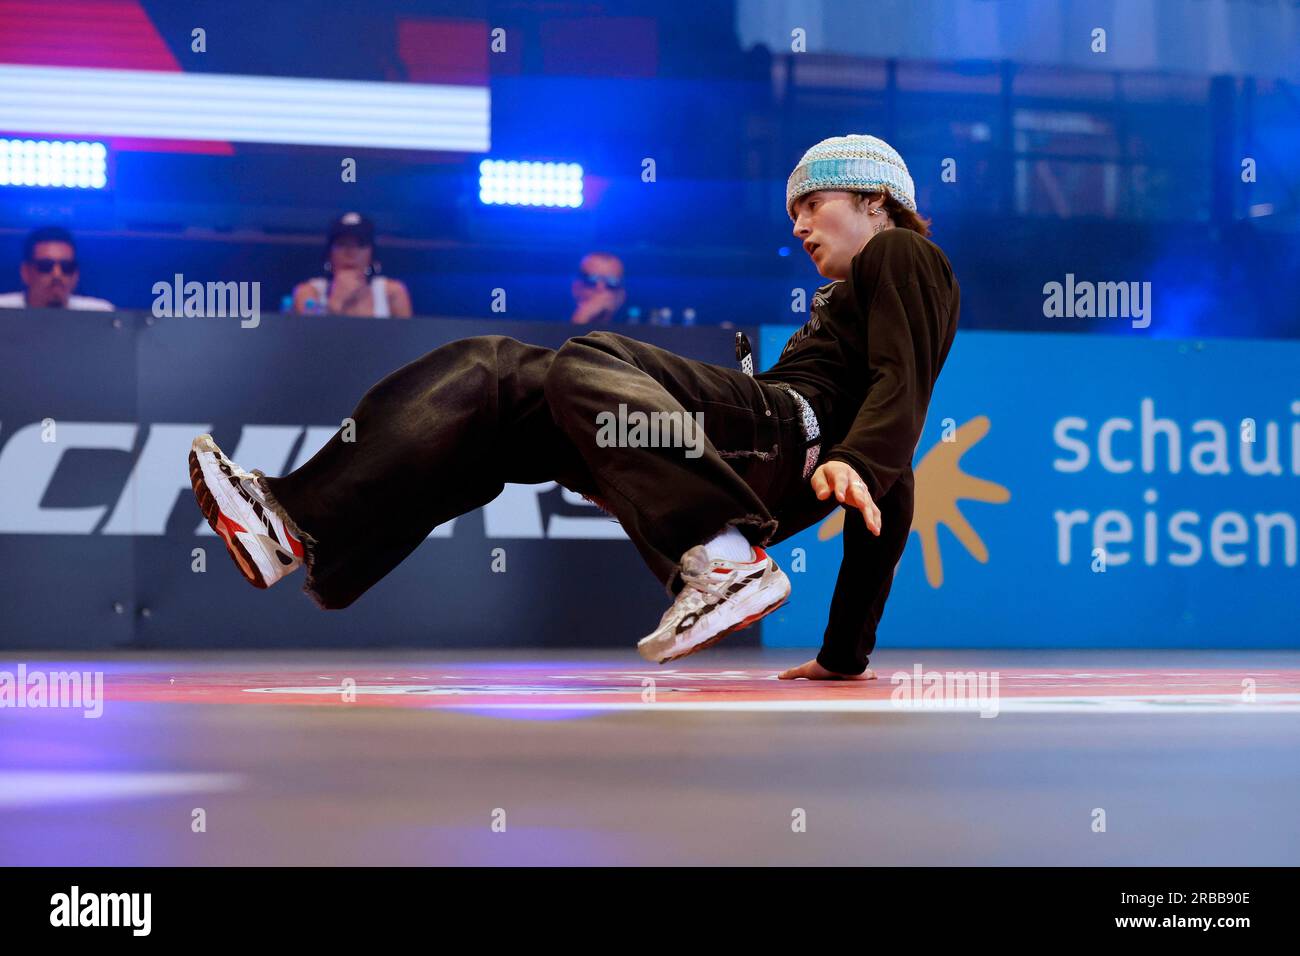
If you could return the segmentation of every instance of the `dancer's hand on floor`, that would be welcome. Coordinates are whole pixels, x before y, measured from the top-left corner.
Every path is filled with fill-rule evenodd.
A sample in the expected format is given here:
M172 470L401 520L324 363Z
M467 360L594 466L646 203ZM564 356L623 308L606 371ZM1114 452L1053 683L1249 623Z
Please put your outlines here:
M817 498L823 501L833 494L840 503L859 509L862 513L867 527L877 537L881 530L881 513L871 497L866 485L854 469L846 463L837 461L828 461L818 467L811 477L810 481Z
M848 681L869 680L876 678L874 672L869 668L860 675L845 675L836 673L825 669L814 659L799 666L786 670L779 675L779 679L790 680L802 678L812 680L844 680Z

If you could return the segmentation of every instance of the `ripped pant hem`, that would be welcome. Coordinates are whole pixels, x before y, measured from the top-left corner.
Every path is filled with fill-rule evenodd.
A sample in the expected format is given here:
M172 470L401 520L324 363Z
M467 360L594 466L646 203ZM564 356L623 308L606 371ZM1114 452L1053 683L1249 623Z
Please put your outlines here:
M733 527L745 534L743 528L757 528L759 539L754 541L747 533L745 536L752 546L758 548L766 548L775 534L779 524L777 519L754 514L750 514L730 519L715 532L707 536L697 544L702 544ZM680 591L682 584L680 580L681 565L680 560L665 583L666 590L669 596L675 598Z
M302 589L317 606L324 610L331 609L317 589L314 572L318 543L313 536L302 529L287 511L267 485L266 476L260 469L253 469L251 473L255 476L258 488L263 496L266 506L283 521L288 531L302 543L304 551L304 565L306 577Z

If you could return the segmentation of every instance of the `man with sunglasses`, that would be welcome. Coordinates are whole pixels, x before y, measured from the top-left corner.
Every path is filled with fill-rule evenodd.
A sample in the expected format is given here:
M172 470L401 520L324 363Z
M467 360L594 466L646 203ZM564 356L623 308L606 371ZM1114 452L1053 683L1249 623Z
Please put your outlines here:
M62 227L43 227L32 231L25 240L23 261L20 267L20 275L26 291L0 294L0 308L61 308L92 311L113 311L114 306L106 300L73 294L79 280L79 267L76 257L75 243L70 232Z
M572 284L572 292L576 306L570 320L574 325L605 325L615 321L626 300L623 263L618 257L606 252L591 252L581 260L579 271Z

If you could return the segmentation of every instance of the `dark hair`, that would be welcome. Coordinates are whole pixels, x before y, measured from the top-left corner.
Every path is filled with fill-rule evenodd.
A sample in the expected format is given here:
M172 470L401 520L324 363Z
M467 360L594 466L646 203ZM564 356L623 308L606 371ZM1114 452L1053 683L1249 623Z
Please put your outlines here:
M893 222L895 227L909 229L916 232L924 237L930 237L931 220L922 217L898 201L892 194L885 192L882 206ZM856 203L859 209L867 202L881 196L881 192L858 193L854 194Z
M61 242L72 246L75 253L76 245L72 235L67 229L57 226L47 226L38 228L29 233L24 242L24 261L32 261L37 244L45 242Z

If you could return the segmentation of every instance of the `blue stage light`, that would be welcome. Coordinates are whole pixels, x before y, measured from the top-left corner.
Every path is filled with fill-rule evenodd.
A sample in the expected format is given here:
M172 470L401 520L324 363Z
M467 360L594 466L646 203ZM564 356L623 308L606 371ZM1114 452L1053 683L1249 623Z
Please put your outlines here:
M90 189L104 189L107 184L106 165L107 151L103 143L0 139L0 186L51 187Z
M579 208L583 202L583 171L580 164L531 161L482 160L479 166L480 201L487 205L536 206L555 208Z

